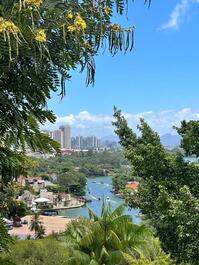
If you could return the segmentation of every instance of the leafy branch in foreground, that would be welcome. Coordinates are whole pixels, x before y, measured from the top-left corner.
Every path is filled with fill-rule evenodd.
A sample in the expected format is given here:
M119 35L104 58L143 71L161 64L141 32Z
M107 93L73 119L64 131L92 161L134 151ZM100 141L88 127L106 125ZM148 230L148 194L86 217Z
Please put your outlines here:
M47 122L55 122L56 117L47 107L47 102L51 97L51 93L58 92L63 97L65 94L65 81L71 78L70 72L78 67L82 71L87 69L87 76L86 80L87 84L94 84L95 70L95 65L94 58L98 53L100 49L107 47L110 53L114 55L119 52L123 52L132 51L134 44L134 35L135 27L124 28L120 25L111 21L114 15L114 9L120 15L124 15L127 5L126 0L114 1L106 1L102 2L89 0L82 1L42 0L10 0L6 1L0 1L0 118L0 144L3 149L9 148L12 151L17 152L28 147L37 151L48 152L59 148L47 135L42 134L39 130L39 126ZM8 162L11 160L6 151L2 150L4 160L0 161L2 166L7 155Z

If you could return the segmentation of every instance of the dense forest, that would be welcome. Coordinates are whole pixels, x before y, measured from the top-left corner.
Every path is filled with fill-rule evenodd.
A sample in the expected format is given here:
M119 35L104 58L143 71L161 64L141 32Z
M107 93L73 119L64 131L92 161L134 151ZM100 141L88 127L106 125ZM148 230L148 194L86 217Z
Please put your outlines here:
M109 175L120 169L130 164L125 158L121 150L119 151L105 151L98 153L91 150L87 152L75 153L71 155L65 156L59 156L53 157L46 159L41 158L39 159L34 159L36 163L34 167L29 171L29 175L59 175L59 174L69 170L77 170L83 173L88 177L93 176L101 176L109 174Z

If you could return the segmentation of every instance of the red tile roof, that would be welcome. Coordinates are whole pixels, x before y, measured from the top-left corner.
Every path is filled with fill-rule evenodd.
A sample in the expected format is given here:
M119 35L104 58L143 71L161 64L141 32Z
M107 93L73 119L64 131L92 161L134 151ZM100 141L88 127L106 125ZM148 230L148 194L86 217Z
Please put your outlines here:
M139 182L133 181L132 182L128 182L126 186L126 188L128 188L134 190L138 190L139 184Z

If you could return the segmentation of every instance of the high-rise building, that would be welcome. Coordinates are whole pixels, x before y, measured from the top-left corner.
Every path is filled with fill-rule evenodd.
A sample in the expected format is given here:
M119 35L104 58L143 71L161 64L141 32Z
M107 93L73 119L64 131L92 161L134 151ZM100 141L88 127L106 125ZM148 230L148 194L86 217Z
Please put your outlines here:
M53 140L57 141L62 147L62 135L60 130L57 130L53 131L51 134L50 132L50 136Z
M64 125L66 126L61 126L58 130L50 131L45 131L47 130L43 131L43 132L48 134L52 139L56 141L60 144L61 148L67 149L71 149L71 129L69 125Z
M64 125L66 126L62 126L59 128L61 133L61 147L67 149L71 149L71 129L69 125Z
M101 143L99 139L95 136L89 136L85 137L81 136L75 136L77 137L72 137L72 148L75 149L88 149L97 148L101 147Z

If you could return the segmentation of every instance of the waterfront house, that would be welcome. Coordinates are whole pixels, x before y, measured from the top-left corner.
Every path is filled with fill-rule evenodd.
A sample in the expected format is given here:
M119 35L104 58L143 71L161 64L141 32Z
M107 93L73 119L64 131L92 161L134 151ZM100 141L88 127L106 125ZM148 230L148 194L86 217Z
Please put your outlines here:
M56 196L52 193L54 192L50 192L44 189L41 189L40 192L40 197L47 199L48 199L50 204L54 204L55 202L55 198Z

